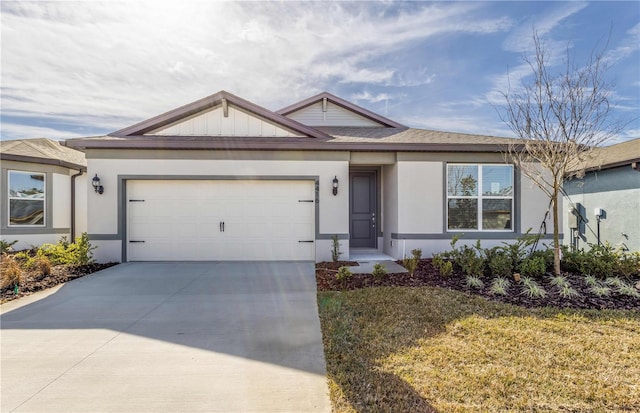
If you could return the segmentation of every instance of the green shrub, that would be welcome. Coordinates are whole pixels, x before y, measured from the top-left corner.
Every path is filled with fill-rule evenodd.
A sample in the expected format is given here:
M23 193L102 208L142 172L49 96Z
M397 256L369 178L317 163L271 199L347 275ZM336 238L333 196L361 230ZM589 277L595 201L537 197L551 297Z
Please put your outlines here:
M12 246L15 245L18 241L19 240L15 240L11 242L3 241L5 240L0 240L0 254L5 254L12 251Z
M387 271L385 265L380 263L376 263L373 268L372 275L376 278L383 278L387 273Z
M37 250L36 257L45 256L49 259L52 265L86 265L93 262L93 251L96 247L91 245L87 234L83 233L80 237L77 237L75 243L69 243L66 239L66 237L62 237L60 241L56 244L44 244ZM34 263L27 261L27 266L32 268Z
M343 282L349 279L353 276L353 274L349 268L349 267L345 266L341 266L336 274L336 279L339 281Z
M470 275L466 277L466 285L472 288L479 289L483 288L484 287L484 283L479 277L475 276L470 276Z
M520 265L520 270L521 274L525 277L540 277L545 273L546 269L546 264L544 258L540 256L525 259Z
M440 275L444 277L450 277L453 272L453 262L445 260L443 254L434 254L432 261L432 263L437 270L438 270Z
M465 275L472 276L482 276L484 272L484 258L478 255L478 249L464 245L459 251L457 258L457 263L460 268Z
M523 288L522 286L522 292L530 298L544 298L547 294L546 290L530 277L523 276L522 279Z
M339 258L342 253L340 250L340 245L339 240L337 235L333 235L331 238L332 242L332 247L331 251L332 261L336 263L339 259Z
M507 290L510 286L511 284L509 280L505 278L501 277L498 277L493 280L491 284L490 291L492 294L499 295L507 295Z
M519 270L519 265L525 258L528 254L527 249L531 247L536 240L536 235L530 235L531 228L527 232L520 237L517 238L516 242L510 243L503 242L504 246L500 247L505 254L511 259L512 265L513 270Z
M493 254L489 260L489 267L492 275L498 277L507 277L511 275L513 270L512 261L511 257L504 253L499 251Z
M621 251L617 263L617 267L616 269L619 275L629 278L636 276L640 276L640 251L630 253Z
M403 265L409 272L411 276L413 276L421 259L422 255L422 249L412 249L412 256L403 258Z

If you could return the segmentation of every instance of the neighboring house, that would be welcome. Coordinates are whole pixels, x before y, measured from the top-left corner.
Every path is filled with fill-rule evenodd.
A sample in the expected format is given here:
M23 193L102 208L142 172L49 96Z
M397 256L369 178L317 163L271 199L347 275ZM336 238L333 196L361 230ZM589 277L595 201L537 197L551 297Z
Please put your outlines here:
M565 229L565 244L587 249L589 244L598 244L598 234L601 243L609 242L613 246L625 247L632 251L640 251L640 138L631 141L596 149L591 160L586 165L587 170L584 178L568 180L564 183L566 212Z
M86 178L83 174L86 170L86 161L83 153L61 145L57 141L42 138L36 139L0 141L1 178L0 235L1 239L8 242L19 240L13 249L25 249L45 243L55 243L63 236L70 238L86 231Z
M545 196L510 164L505 164L501 151L511 139L412 129L328 93L322 93L275 112L223 91L105 136L66 140L66 146L86 152L89 178L99 178L105 193L88 193L88 230L92 243L99 246L94 255L102 261L211 260L331 260L332 235L339 237L344 260L355 248L377 250L398 259L415 248L422 248L424 257L447 249L453 235L463 233L468 243L480 239L487 246L515 240L530 228L539 229L549 203Z

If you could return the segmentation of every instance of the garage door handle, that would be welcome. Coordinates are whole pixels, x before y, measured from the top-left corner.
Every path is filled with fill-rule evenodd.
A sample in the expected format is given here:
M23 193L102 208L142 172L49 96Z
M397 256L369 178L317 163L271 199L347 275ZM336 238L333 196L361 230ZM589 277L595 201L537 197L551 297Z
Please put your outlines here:
M220 232L225 232L225 225L224 221L221 221L219 225L219 228Z
M298 202L312 203L315 201L313 200L298 200Z
M130 199L129 202L145 202L145 200L143 199Z
M300 240L297 242L302 243L312 243L315 241L311 240Z
M145 243L145 241L143 240L131 240L128 242L133 243Z

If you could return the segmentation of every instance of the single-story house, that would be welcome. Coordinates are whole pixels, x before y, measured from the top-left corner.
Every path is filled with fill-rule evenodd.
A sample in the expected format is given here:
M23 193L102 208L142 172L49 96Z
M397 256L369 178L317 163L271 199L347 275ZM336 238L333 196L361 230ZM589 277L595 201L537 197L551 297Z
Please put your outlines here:
M566 216L564 232L568 235L565 239L565 244L580 248L588 248L588 244L608 243L617 247L627 248L631 251L640 251L640 138L618 144L597 149L586 165L586 172L584 178L567 180L564 184Z
M356 249L376 251L398 259L421 247L424 257L447 249L452 236L462 233L469 243L479 239L487 246L513 241L531 228L538 230L548 208L548 200L530 181L504 159L502 151L511 139L410 128L329 93L322 93L274 112L222 90L215 94L104 136L70 139L64 145L85 152L88 176L103 192L87 190L88 232L99 261L223 260L331 260L332 236L339 239L344 260Z
M47 243L57 243L63 235L70 239L87 231L86 194L86 162L84 153L62 145L57 141L41 138L37 139L2 141L0 147L2 201L0 207L0 232L2 240L9 242L18 240L13 249L25 249Z

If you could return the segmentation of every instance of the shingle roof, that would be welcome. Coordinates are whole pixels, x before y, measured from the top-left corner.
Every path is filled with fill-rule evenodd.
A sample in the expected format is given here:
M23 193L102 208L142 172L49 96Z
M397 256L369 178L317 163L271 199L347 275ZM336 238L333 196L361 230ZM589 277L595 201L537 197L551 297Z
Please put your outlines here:
M55 164L74 169L86 169L87 164L84 153L62 145L57 141L45 138L37 138L33 139L2 141L0 143L0 153L1 159L48 164Z
M640 162L640 138L605 147L594 149L590 156L589 160L582 166L588 171L600 169L607 169L630 164L634 162Z
M419 129L407 128L408 129L388 128L344 127L316 127L320 130L335 138L330 142L339 142L396 143L419 144L472 144L501 145L516 144L521 141L515 139L487 136Z

